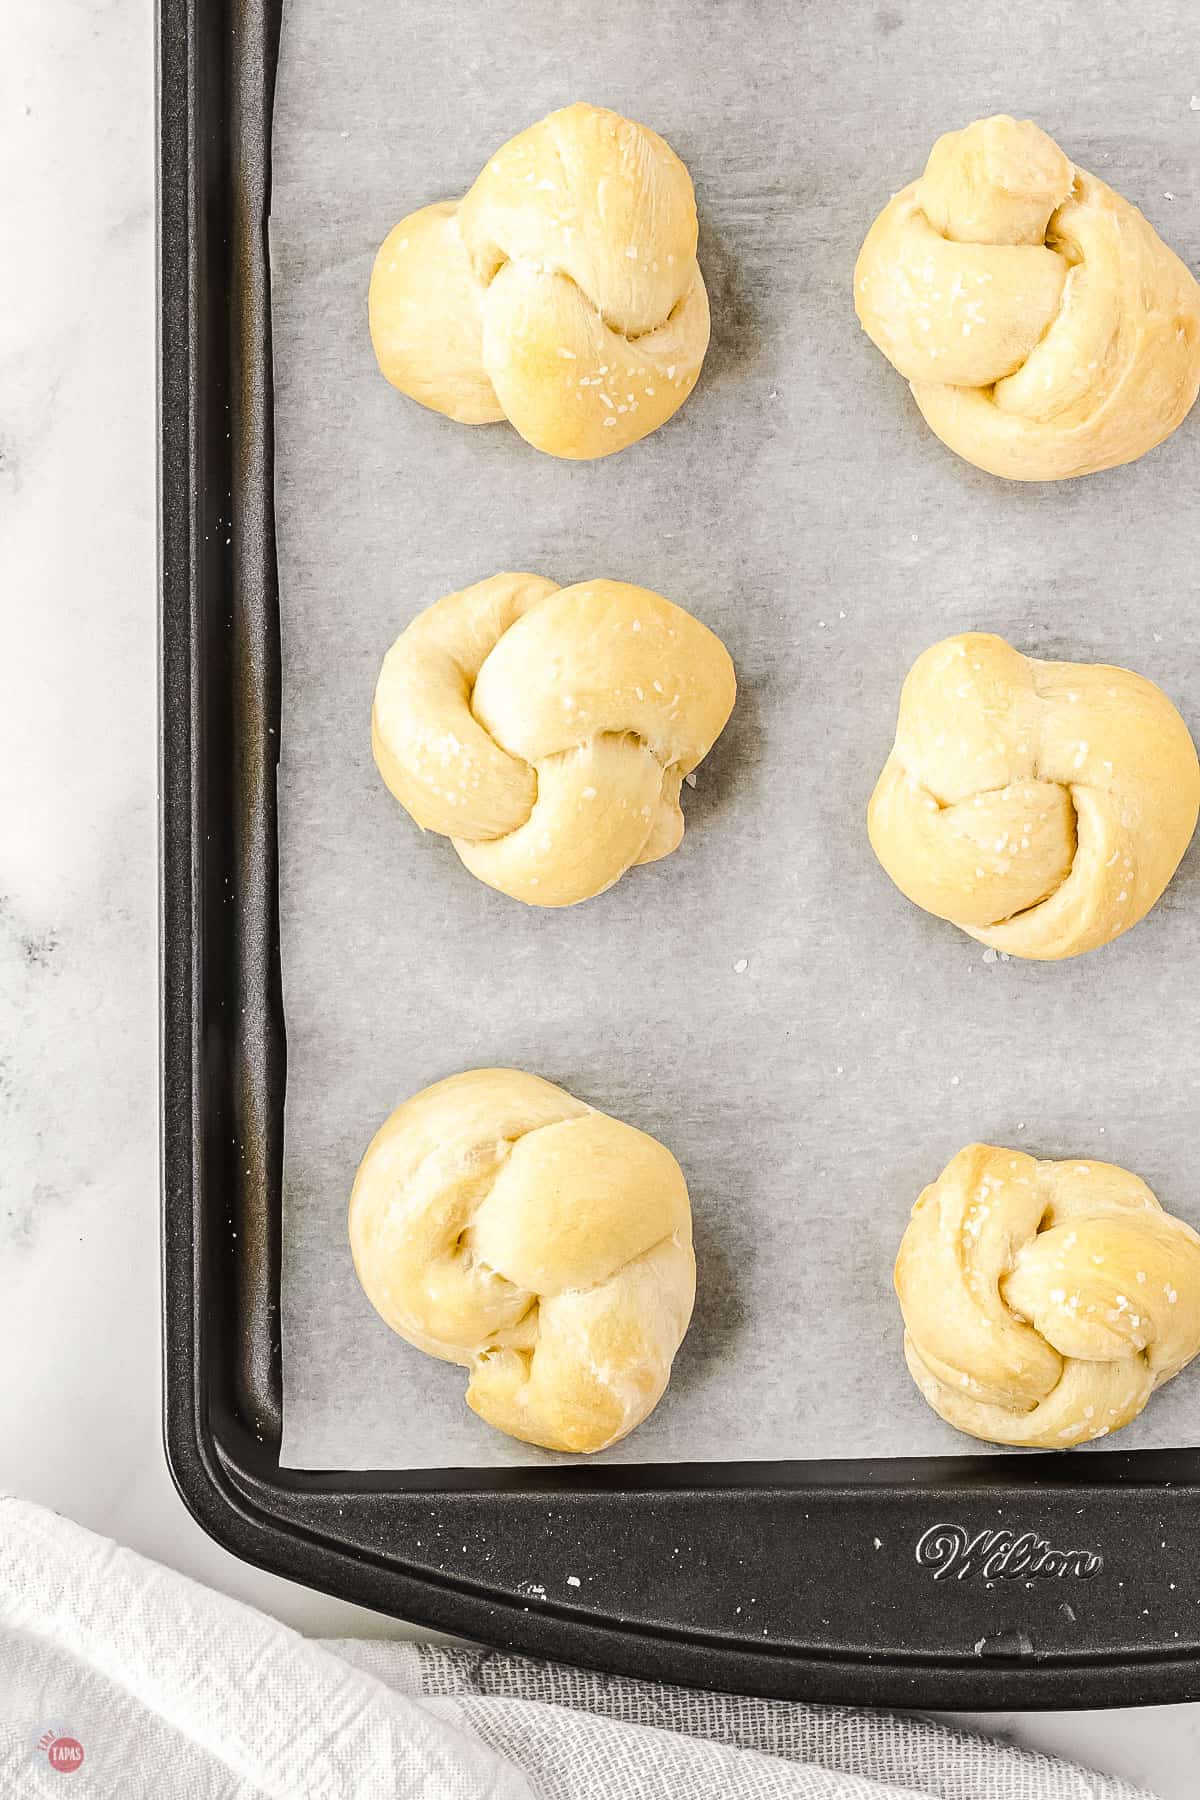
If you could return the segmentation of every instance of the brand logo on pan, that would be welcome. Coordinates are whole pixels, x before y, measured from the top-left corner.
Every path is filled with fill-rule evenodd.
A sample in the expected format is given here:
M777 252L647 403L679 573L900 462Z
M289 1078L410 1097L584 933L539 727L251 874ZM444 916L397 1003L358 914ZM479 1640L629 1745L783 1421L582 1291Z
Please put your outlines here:
M928 1529L916 1544L915 1556L919 1566L932 1570L934 1580L982 1578L986 1581L1043 1577L1088 1579L1099 1573L1104 1567L1101 1552L1082 1549L1059 1550L1033 1531L1015 1532L1008 1529L983 1529L971 1537L962 1526L943 1522Z

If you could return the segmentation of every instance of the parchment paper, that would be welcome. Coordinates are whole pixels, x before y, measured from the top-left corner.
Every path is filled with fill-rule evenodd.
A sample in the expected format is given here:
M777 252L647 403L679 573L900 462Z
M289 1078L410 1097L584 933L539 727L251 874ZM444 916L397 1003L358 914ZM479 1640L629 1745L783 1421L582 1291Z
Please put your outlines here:
M922 648L951 631L992 628L1035 655L1124 663L1155 678L1200 729L1198 418L1134 467L1059 485L1011 486L974 470L940 446L853 316L850 273L863 234L888 195L917 174L937 133L997 109L1036 117L1081 165L1113 181L1194 267L1200 262L1200 61L1193 10L1181 0L1128 4L736 4L731 0L533 0L520 7L292 0L286 15L276 126L272 253L285 695L282 736L282 952L289 1050L284 1287L285 1464L336 1467L478 1466L548 1461L485 1427L463 1405L464 1371L429 1359L388 1332L359 1291L346 1242L346 1203L360 1153L394 1104L442 1075L486 1063L528 1068L663 1139L683 1164L694 1200L698 1305L665 1402L606 1462L977 1452L928 1410L906 1374L890 1268L913 1199L958 1148L973 1138L1123 1163L1149 1180L1165 1206L1199 1225L1200 855L1195 848L1149 920L1112 947L1059 966L1004 962L904 901L872 859L863 810L891 741L902 675ZM717 629L735 657L741 690L732 721L686 796L682 850L590 903L560 912L528 910L472 879L445 840L419 834L374 773L367 720L379 661L405 623L444 593L504 568L631 580L662 592ZM696 393L666 429L615 458L579 466L538 455L507 426L456 426L394 393L376 372L366 329L366 288L376 245L408 209L463 192L491 152L526 123L578 97L613 106L658 128L690 166L698 193L715 338ZM1117 1441L1122 1449L1200 1441L1200 1366L1170 1385Z

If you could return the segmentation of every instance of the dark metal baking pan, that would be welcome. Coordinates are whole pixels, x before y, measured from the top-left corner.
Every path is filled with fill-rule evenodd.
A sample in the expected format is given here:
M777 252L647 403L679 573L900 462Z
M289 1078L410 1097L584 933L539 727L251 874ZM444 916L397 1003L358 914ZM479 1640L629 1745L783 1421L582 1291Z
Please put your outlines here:
M165 1438L170 1467L185 1502L213 1537L245 1559L323 1590L443 1631L632 1674L758 1694L939 1707L1070 1707L1175 1701L1200 1698L1200 1452L907 1461L355 1474L281 1469L282 1380L278 1320L285 1043L277 931L275 770L280 728L279 638L273 529L270 316L265 229L279 0L160 0L162 1049Z

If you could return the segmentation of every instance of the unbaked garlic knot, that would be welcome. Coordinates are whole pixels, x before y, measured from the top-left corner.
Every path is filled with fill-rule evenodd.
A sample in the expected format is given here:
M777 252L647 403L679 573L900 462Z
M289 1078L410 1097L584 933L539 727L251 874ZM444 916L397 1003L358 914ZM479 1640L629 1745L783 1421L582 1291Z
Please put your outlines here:
M428 1354L469 1368L468 1403L486 1422L516 1438L561 1451L593 1452L613 1443L639 1424L660 1400L689 1321L696 1290L690 1206L682 1170L668 1150L649 1135L587 1106L540 1078L514 1070L485 1068L442 1080L399 1107L377 1134L359 1169L350 1203L350 1237L357 1272L368 1297L390 1328Z
M465 424L508 420L534 447L561 458L594 459L623 449L665 423L692 391L708 346L710 325L707 295L696 257L698 229L692 182L682 162L659 135L610 111L578 103L548 116L497 151L463 200L426 206L398 223L383 243L374 266L368 303L372 338L381 371L394 386L429 407Z
M448 835L464 864L483 882L532 905L559 907L597 895L631 867L669 855L682 838L681 783L707 753L728 719L736 693L733 665L721 641L692 616L656 594L629 584L599 580L562 588L540 576L503 573L445 598L418 616L387 653L377 685L372 718L374 757L390 790L422 828Z
M1093 176L1074 167L1055 142L1033 123L1000 115L939 138L921 177L893 198L867 234L855 270L855 304L864 330L906 379L928 424L951 449L986 471L1012 479L1045 480L1076 476L1134 460L1168 436L1183 420L1200 390L1200 285L1135 207Z
M1200 804L1200 766L1186 726L1169 699L1146 678L1114 666L1035 661L1022 655L998 636L973 632L942 641L919 656L903 685L895 743L870 802L868 828L875 854L893 881L912 901L1001 952L1042 961L1069 957L1105 944L1144 918L1168 884L1192 837Z
M941 1417L961 1431L997 1443L1055 1449L1106 1436L1136 1418L1155 1389L1171 1379L1200 1351L1200 1235L1164 1210L1144 1182L1121 1168L1095 1161L1040 1161L1017 1151L975 1143L959 1152L918 1199L900 1248L894 1275L905 1323L907 1365L926 1400Z

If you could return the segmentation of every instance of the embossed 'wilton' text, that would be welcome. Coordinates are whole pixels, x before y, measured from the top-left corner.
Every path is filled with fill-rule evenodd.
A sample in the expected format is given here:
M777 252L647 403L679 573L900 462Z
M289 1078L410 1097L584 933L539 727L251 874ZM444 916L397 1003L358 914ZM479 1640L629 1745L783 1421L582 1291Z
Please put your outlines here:
M1080 1549L1057 1550L1031 1530L1016 1534L1007 1529L982 1529L972 1539L962 1526L943 1523L929 1528L918 1541L915 1553L918 1564L933 1571L935 1581L951 1576L960 1580L980 1577L985 1580L1077 1577L1087 1580L1103 1569L1103 1556L1099 1552Z

